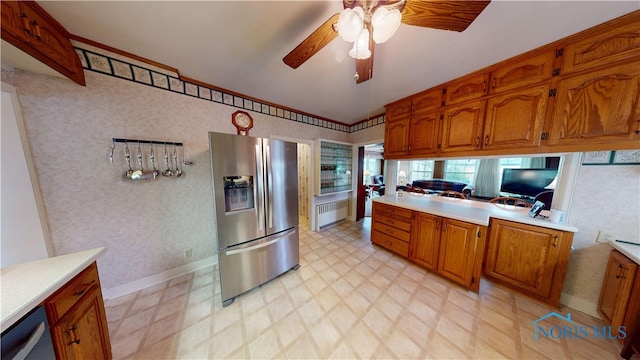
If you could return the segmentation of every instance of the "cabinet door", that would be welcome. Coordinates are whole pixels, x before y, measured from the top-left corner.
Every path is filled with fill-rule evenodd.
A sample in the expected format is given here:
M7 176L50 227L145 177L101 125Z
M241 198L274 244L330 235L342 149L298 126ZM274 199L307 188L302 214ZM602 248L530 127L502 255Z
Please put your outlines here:
M612 143L612 150L616 150L615 143L625 142L633 146L640 138L640 67L636 61L628 64L622 65L564 79L559 82L557 90L557 98L553 116L549 144L570 145L580 145L587 146L594 143Z
M413 230L411 235L409 259L419 265L431 270L436 270L437 265L440 236L440 230L442 219L436 216L419 212L415 212L414 219L412 225Z
M404 155L408 151L410 120L408 116L407 118L393 121L387 121L385 125L384 150L384 158Z
M550 51L533 57L528 57L524 60L519 61L504 65L497 69L491 71L490 93L495 93L542 82L552 77L555 53Z
M85 295L84 299L80 302L57 323L52 329L56 354L57 359L111 359L111 351L107 328L106 318L103 311L101 295L102 294L95 288Z
M22 14L19 7L19 3L15 1L1 1L1 9L0 13L1 17L2 38L4 39L6 33L17 38L22 41L28 41L23 25Z
M417 94L411 98L411 110L413 114L424 112L431 112L442 107L444 99L443 90L442 88L435 88Z
M406 99L387 105L386 110L385 116L387 122L394 121L394 120L408 118L411 113L412 99Z
M441 152L468 151L476 150L481 148L482 129L484 118L486 101L482 100L451 107L445 108L441 134Z
M446 218L442 218L439 255L437 269L439 274L453 281L466 287L472 287L472 283L478 281L474 277L474 268L477 249L478 226L473 224Z
M517 90L493 97L487 100L487 106L484 132L483 149L489 148L494 149L539 146L548 102L549 83L524 90Z
M619 326L624 325L623 321L629 300L632 286L636 273L637 265L632 261L616 250L612 250L610 255L598 304L598 312L602 317L606 324L611 325L612 335L616 337Z
M446 93L446 104L447 106L479 98L487 94L489 74L487 73L482 73L464 77L460 79L451 82L447 84Z
M409 153L412 155L421 155L419 156L436 155L438 148L437 148L439 136L440 111L434 111L436 112L417 113L411 118L409 132Z
M549 297L554 278L554 272L558 259L560 244L560 231L512 222L493 219L491 223L491 227L485 265L485 274L514 287L545 298Z
M640 53L640 33L638 30L637 14L635 19L630 17L626 19L615 20L607 24L606 28L600 27L596 29L590 30L588 35L580 37L578 40L566 46L564 52L564 58L563 73L567 73L590 69L598 66L610 64L619 61L628 59L633 61L637 64Z

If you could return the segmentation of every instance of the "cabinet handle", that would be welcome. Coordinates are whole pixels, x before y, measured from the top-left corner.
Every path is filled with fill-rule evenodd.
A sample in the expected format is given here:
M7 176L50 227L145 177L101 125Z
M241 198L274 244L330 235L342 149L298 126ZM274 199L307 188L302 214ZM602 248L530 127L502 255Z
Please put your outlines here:
M84 294L89 286L91 286L94 282L95 284L95 280L90 281L92 282L84 283L82 289L77 292L76 292L72 295L76 296L80 296Z
M557 247L558 237L559 236L554 236L554 240L552 244L553 247Z
M39 24L35 21L32 22L32 23L34 27L34 31L33 35L34 35L36 39L41 40L41 30Z
M478 136L476 140L476 147L480 147L480 137Z
M446 222L442 224L442 231L447 231L447 224Z
M622 277L624 273L625 268L624 267L622 264L619 264L616 274L616 279L618 279Z
M483 85L483 92L486 93L487 87L487 82L488 81L484 80Z
M493 80L492 84L492 88L495 89L496 87L497 82L497 78L494 77Z
M485 144L483 145L488 146L489 144L489 135L486 135L485 138Z
M77 338L75 331L78 328L76 324L75 324L66 332L69 333L71 337L71 341L67 344L70 345L74 343L77 344L80 344L80 339Z
M31 33L31 29L28 17L27 15L23 13L21 17L23 28L23 29L29 36Z
M441 226L441 220L437 220L439 221L436 221L436 230L439 230Z

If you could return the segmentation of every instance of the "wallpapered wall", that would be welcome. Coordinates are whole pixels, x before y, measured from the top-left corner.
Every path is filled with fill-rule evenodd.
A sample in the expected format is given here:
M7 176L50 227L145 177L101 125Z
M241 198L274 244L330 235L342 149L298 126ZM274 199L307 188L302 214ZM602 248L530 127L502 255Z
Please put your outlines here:
M2 70L2 80L16 87L23 112L27 135L31 143L34 163L40 184L55 254L59 255L104 246L108 251L98 260L103 287L107 289L215 255L213 208L208 143L208 131L236 133L229 119L237 108L146 86L89 71L85 72L87 86L83 87L66 80L17 70L13 72ZM184 142L186 160L194 162L193 166L184 166L185 175L180 178L161 178L146 182L125 181L122 176L125 169L123 146L118 144L114 155L115 167L108 160L113 137ZM278 136L296 139L312 140L319 137L339 141L349 141L349 133L317 127L260 113L252 113L255 123L250 135L263 137ZM161 148L155 148L159 167L164 166ZM192 248L193 258L184 260L183 250Z
M611 249L610 245L596 243L598 231L602 230L612 234L617 239L640 241L640 165L630 165L590 166L584 164L579 170L571 206L571 223L580 230L575 234L573 245L575 249L571 254L563 290L566 301L586 312L596 315L595 311L597 304L609 253Z

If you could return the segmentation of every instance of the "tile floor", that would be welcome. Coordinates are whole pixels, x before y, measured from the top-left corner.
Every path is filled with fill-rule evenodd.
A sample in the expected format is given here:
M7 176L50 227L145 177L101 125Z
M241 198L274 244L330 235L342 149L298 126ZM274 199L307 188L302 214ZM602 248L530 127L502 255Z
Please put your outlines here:
M429 359L619 359L618 348L613 341L594 338L533 338L533 321L549 313L550 309L483 280L479 294L467 291L371 244L369 240L370 218L361 222L340 224L320 232L309 232L308 227L301 229L300 248L300 269L286 274L237 298L230 306L222 309L217 266L213 266L119 298L108 300L106 304L114 359L205 359L216 358L269 359L374 358ZM562 308L562 315L570 311L575 326L602 326L599 320L569 308ZM546 326L567 325L556 317L545 320Z

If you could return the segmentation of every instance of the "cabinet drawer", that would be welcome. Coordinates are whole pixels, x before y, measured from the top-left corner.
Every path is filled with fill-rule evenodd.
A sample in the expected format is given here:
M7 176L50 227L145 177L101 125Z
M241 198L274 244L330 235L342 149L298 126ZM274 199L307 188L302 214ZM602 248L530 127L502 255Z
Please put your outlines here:
M403 220L395 219L392 218L384 215L377 215L375 221L390 226L394 227L401 230L409 232L411 229L411 223Z
M45 304L47 312L50 317L50 322L56 321L59 319L88 292L95 287L99 286L99 281L96 263L93 263L64 286L48 299Z
M408 243L410 239L410 233L384 224L383 223L375 222L373 225L373 229L387 235L391 236Z
M406 219L409 223L412 218L412 210L384 204L374 203L373 205L374 219L379 215L390 217L396 219Z
M404 257L408 257L409 250L409 246L408 242L403 241L394 237L388 235L377 230L372 231L372 239L373 243L383 247L400 255Z

